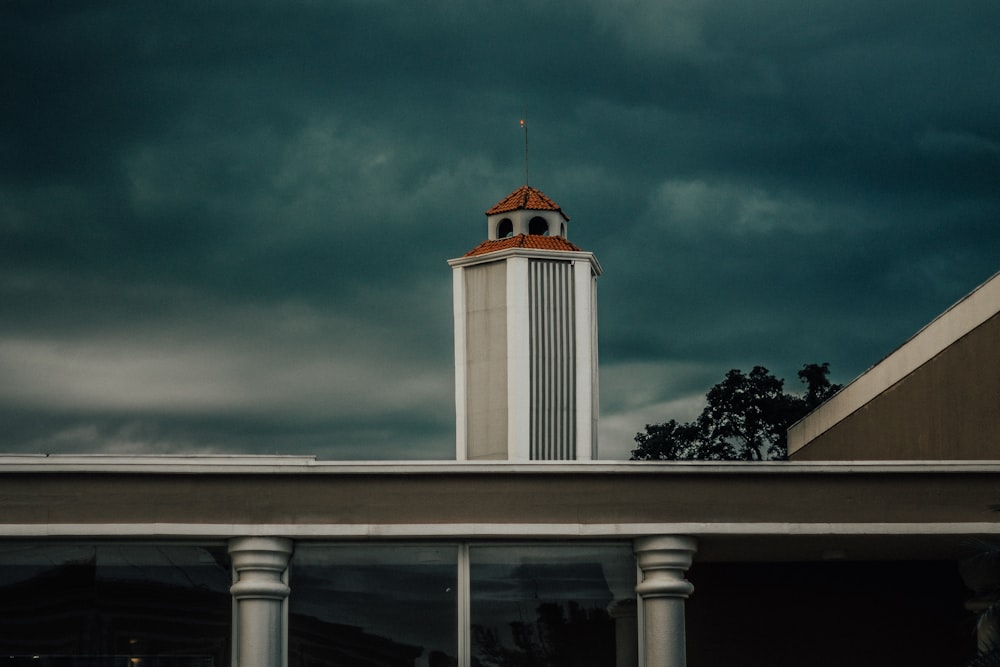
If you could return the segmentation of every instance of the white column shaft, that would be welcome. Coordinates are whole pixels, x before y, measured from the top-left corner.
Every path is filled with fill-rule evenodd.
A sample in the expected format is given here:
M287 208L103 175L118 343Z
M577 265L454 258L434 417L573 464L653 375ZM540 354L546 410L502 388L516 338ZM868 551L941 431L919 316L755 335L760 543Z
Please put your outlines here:
M271 600L255 599L245 599L238 603L240 630L238 634L237 659L236 663L238 667L280 667L283 663L281 630L282 624L282 605Z
M686 663L684 600L676 598L654 598L644 602L645 639L645 667L683 667Z

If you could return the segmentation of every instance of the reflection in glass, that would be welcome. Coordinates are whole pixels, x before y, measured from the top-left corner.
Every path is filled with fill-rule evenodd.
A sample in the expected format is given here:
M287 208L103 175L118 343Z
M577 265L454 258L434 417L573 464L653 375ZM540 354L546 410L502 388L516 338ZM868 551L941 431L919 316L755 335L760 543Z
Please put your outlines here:
M451 545L299 545L291 565L291 584L289 628L289 667L306 667L333 665L341 667L452 667L457 664L457 546Z
M225 548L188 545L114 544L95 545L0 543L0 667L29 664L39 667L200 667L225 666L229 660L228 646L231 629L230 576Z
M635 667L637 639L634 594L636 580L634 559L630 545L524 545L518 546L470 546L472 667Z

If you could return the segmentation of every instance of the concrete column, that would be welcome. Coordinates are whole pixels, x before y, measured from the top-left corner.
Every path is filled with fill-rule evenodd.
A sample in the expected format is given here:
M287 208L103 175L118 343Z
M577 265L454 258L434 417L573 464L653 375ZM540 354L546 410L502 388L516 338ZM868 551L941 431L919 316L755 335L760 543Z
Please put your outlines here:
M613 602L608 609L610 617L614 620L616 641L616 658L615 667L637 667L637 607L635 599L626 599Z
M994 614L989 611L997 602L995 593L987 598L980 597L966 601L965 608L975 614L977 619L976 627L977 649L980 655L990 652L1000 641L1000 627Z
M285 662L284 656L285 618L283 604L289 593L289 588L282 579L292 552L292 541L284 538L266 537L240 537L229 540L229 551L237 579L230 589L234 602L234 646L236 667L281 667Z
M686 571L690 567L697 544L695 538L680 536L649 536L635 539L634 550L643 579L636 587L644 613L644 643L645 667L684 667L686 663L684 601L693 592L693 586L685 577Z

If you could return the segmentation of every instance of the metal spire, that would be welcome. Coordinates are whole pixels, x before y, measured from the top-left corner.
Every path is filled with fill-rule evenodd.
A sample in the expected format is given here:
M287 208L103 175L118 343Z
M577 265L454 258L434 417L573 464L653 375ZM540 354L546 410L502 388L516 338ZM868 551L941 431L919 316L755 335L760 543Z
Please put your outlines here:
M528 139L527 107L526 106L524 116L519 123L524 130L525 151L525 185L529 185L529 162Z

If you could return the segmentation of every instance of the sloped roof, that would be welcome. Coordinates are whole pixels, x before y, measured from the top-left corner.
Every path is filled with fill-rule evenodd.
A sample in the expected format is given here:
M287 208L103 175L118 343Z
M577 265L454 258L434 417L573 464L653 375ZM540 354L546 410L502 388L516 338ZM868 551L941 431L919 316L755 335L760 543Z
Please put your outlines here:
M898 348L788 430L788 453L793 460L993 460L1000 458L1000 406L996 398L1000 393L1000 376L995 371L1000 362L1000 277L999 272L936 318Z
M567 222L570 218L563 212L559 206L540 191L527 185L524 185L508 195L502 200L486 211L486 215L490 215L518 210L540 210L557 211Z
M484 241L463 256L467 257L481 255L511 248L522 248L561 251L573 251L578 252L582 250L563 237L519 234L508 238Z

